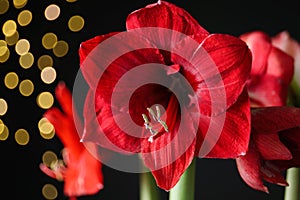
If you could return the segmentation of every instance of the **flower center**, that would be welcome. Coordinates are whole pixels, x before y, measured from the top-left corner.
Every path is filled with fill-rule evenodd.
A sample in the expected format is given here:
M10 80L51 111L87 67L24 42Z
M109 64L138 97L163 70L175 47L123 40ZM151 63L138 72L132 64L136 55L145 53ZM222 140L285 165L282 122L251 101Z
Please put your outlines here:
M154 136L159 132L162 127L165 131L165 132L169 132L168 127L166 123L166 122L161 119L161 112L159 106L155 106L156 114L152 108L147 108L148 111L152 118L156 124L151 123L146 114L142 114L142 116L144 120L144 125L147 130L148 128L151 134L151 135L148 139L148 141L152 143L153 141ZM158 129L158 130L154 128L155 124L156 126L159 125L160 127L160 129Z

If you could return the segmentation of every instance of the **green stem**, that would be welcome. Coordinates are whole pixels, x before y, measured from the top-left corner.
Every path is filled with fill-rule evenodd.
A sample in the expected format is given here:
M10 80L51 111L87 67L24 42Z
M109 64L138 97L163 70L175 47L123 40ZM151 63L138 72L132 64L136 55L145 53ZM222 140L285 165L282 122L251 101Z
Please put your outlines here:
M181 177L179 181L171 190L169 196L169 200L194 200L195 192L195 183L196 163L196 159L195 157L191 164L184 173Z
M145 172L140 174L140 200L158 200L160 199L160 195L158 185L157 187L156 182L151 173L152 172Z
M285 187L285 191L284 198L286 200L300 200L300 168L291 168L287 170L287 174L286 179L289 184L289 186Z

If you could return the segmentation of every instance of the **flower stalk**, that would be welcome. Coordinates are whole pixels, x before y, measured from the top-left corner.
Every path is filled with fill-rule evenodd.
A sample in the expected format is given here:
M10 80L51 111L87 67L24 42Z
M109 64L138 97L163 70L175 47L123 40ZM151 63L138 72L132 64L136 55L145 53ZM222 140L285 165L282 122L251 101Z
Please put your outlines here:
M159 200L160 198L159 189L156 184L155 180L152 175L151 172L145 172L140 174L140 200Z
M285 187L285 191L284 198L286 200L300 200L300 194L299 196L300 188L300 168L298 168L294 167L296 168L291 168L287 170L287 172L286 179L289 184L289 186Z
M181 177L178 183L170 190L169 199L170 200L194 200L195 192L195 186L196 166L196 159L195 157L191 164L184 173Z

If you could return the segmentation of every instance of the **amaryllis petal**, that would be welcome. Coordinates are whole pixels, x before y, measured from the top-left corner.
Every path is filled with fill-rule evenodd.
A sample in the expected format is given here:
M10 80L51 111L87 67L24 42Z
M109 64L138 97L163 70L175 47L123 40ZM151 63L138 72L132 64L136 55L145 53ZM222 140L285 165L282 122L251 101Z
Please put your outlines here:
M290 152L286 146L281 142L279 138L278 133L274 132L276 133L261 134L257 134L253 133L253 140L256 145L256 147L260 153L263 159L268 160L288 160L292 159L292 156Z
M271 161L267 161L264 163L264 167L263 165L260 170L262 175L262 178L266 181L270 183L271 183L283 186L287 186L289 185L285 179L284 175L277 166L272 164Z
M260 157L258 153L255 149L256 148L251 148L253 144L250 143L248 153L244 156L238 157L236 160L238 170L240 175L245 182L251 187L257 190L259 190L268 193L268 189L263 183L261 176L260 168L261 166L261 162Z
M142 147L143 145L142 157L144 161L146 166L151 170L157 183L159 187L165 189L163 190L169 191L179 180L181 176L190 164L194 157L196 136L195 123L191 115L187 110L183 109L181 116L177 115L176 117L176 111L172 113L173 109L167 109L167 118L169 115L174 116L173 121L174 119L173 125L168 118L166 122L169 126L169 132L166 132L161 135L153 140L151 144L147 141L143 141ZM172 104L171 108L176 105ZM178 119L179 116L182 119Z
M212 34L204 40L200 46L192 51L189 49L187 53L185 53L187 58L183 59L178 55L172 53L172 61L182 65L182 72L188 80L198 96L200 108L200 112L203 114L210 115L213 111L212 115L218 115L218 113L222 113L234 103L243 90L250 73L251 67L251 54L245 43L237 38L226 34ZM214 111L211 110L212 103L214 107ZM181 44L177 46L180 48Z
M81 71L85 79L91 88L95 88L99 78L97 75L101 73L101 69L98 65L99 63L90 53L96 48L96 52L97 50L96 46L97 47L100 43L113 36L117 34L119 32L113 32L103 35L97 36L88 40L85 41L80 44L79 53ZM92 69L93 73L89 73Z
M65 177L64 182L65 180L64 193L68 196L74 196L91 195L96 193L104 187L103 182L103 177L101 171L102 165L96 157L96 148L95 144L85 144L86 148L82 152L80 158L76 161L72 161L68 163L67 168L68 168L65 172Z
M282 106L286 105L288 93L288 85L285 85L282 80L281 80L277 77L268 74L263 76L257 77L252 77L251 82L249 82L248 86L248 90L249 96L251 100L251 106L253 107L264 106L264 107L272 105L273 106Z
M171 3L163 1L159 1L159 3L150 4L145 7L135 11L128 15L126 23L127 30L146 27L156 27L169 29L175 31L182 33L186 35L194 35L196 32L198 35L198 42L201 42L205 37L209 35L209 34L205 29L201 27L197 21L187 12L183 9L176 6Z
M82 126L78 116L76 110L73 106L73 102L71 93L64 83L60 83L56 88L55 93L57 99L61 106L62 110L55 107L48 110L44 115L54 126L55 132L63 144L64 145L63 154L63 160L51 164L50 168L44 164L40 164L40 169L48 175L54 178L64 181L64 194L71 197L94 194L103 188L103 179L101 170L102 164L96 156L96 144L90 143L84 143L80 142L79 131L82 131Z
M291 37L291 35L287 32L289 31L283 31L279 33L272 38L272 44L286 53L294 58L294 71L293 80L295 84L293 86L298 92L300 89L300 79L297 77L300 77L300 44L298 41ZM298 94L296 93L298 101L300 100L300 94Z
M253 108L252 111L252 121L253 127L256 131L269 133L274 132L272 133L292 128L299 126L300 122L300 108L285 106L281 106L283 107L269 107L268 109L260 108ZM285 119L283 121L282 119L283 115ZM275 117L274 113L276 113Z
M56 134L59 138L65 147L71 151L71 156L78 157L83 149L84 147L80 142L80 138L78 134L73 133L78 133L82 130L82 126L80 121L76 119L78 125L74 126L74 122L72 107L73 103L72 102L72 97L70 91L66 87L65 83L61 83L56 87L55 94L57 99L62 106L63 112L55 107L49 109L44 113L44 117L47 118L56 130ZM62 123L65 121L67 123Z
M253 61L252 65L251 74L255 75L259 74L263 74L266 72L267 68L268 54L269 56L272 47L270 41L271 43L270 37L265 33L261 31L253 31L255 32L246 33L241 35L240 38L247 43L247 44L251 50L253 57Z
M235 104L230 107L226 112L218 116L214 116L210 118L206 116L201 116L200 121L200 129L197 138L198 141L197 146L197 152L201 148L211 148L211 151L206 155L201 155L201 149L199 155L200 157L213 158L235 158L241 155L245 155L246 151L248 150L248 146L250 138L250 123L249 100L246 91L244 91Z
M280 79L283 83L281 84L285 84L285 87L288 87L292 79L294 72L294 61L293 57L290 56L279 49L274 47L272 48L271 49L270 54L268 58L268 65L271 67L268 67L266 73L272 76L279 77L280 77Z

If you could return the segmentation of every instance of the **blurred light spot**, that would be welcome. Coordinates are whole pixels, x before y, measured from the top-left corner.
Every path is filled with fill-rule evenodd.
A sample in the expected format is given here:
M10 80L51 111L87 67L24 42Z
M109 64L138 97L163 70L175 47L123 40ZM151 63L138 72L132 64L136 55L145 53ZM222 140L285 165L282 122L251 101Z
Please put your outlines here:
M84 26L84 20L81 16L77 15L73 16L69 19L68 24L69 29L74 32L77 32L81 30Z
M6 36L5 35L5 40L7 43L7 45L11 46L16 44L19 38L19 34L17 30L13 35L8 37Z
M39 121L38 126L40 133L40 134L44 139L48 139L48 140L53 138L55 134L55 130L53 125L44 117Z
M0 129L0 140L5 141L7 139L9 135L9 131L8 127L4 124L3 123L2 132ZM1 125L0 127L1 129Z
M18 55L23 55L29 52L30 46L30 44L28 40L26 39L21 39L16 43L15 50Z
M3 34L8 37L12 36L16 31L17 29L17 25L15 21L13 20L7 20L3 25L2 30Z
M5 54L8 50L6 41L2 40L0 40L0 57L4 55L5 55Z
M47 8L46 8L44 13L47 20L52 21L58 18L60 14L60 7L54 4L50 4L52 5L47 6Z
M13 0L13 5L14 3L15 8L19 9L24 7L27 3L29 1L25 0Z
M29 141L30 138L28 132L24 129L18 129L15 133L15 141L20 145L27 145Z
M5 40L0 40L0 47L3 46L7 46L7 44Z
M28 69L29 68L33 65L34 61L34 57L32 53L29 52L25 54L21 56L20 55L19 62L20 66L24 68L24 69Z
M40 70L44 69L46 67L52 67L53 65L53 60L51 56L47 55L44 55L40 56L37 62L38 66Z
M51 166L51 163L53 163L57 161L58 161L58 157L57 156L53 151L48 150L44 152L42 156L42 162L49 167Z
M44 92L40 93L37 97L37 102L38 106L44 109L48 109L52 106L54 102L54 98L52 94L49 92Z
M0 98L0 116L2 116L6 113L8 108L7 103L4 99Z
M0 135L4 130L4 126L5 126L2 120L0 118Z
M69 48L68 43L62 40L61 40L59 41L58 41L53 49L53 52L56 57L61 57L65 56L68 52Z
M18 84L19 80L18 75L14 72L10 72L8 73L7 73L4 79L4 83L5 85L8 89L14 89Z
M51 184L45 184L42 189L42 193L45 198L49 200L52 200L57 198L58 194L57 190L55 186Z
M51 32L47 33L43 36L42 41L42 45L43 45L45 49L50 49L54 48L54 47L56 44L57 40L57 36L53 33L49 33Z
M24 10L20 12L18 16L17 20L20 26L26 26L30 23L32 19L32 15L31 11L27 10Z
M71 2L76 2L78 0L65 0L68 2L73 3Z
M29 96L33 93L34 89L34 86L31 80L27 79L24 80L20 83L19 88L20 93L24 96Z
M54 129L54 126L49 122L44 122L39 128L39 129L41 133L46 135L49 134L53 133Z
M10 51L7 47L3 47L3 49L1 51L5 52L4 55L0 56L0 63L4 63L5 62L9 59L10 55Z
M0 15L6 13L8 11L9 7L9 1L7 0L0 0Z
M41 72L41 78L44 83L49 84L53 83L55 81L56 77L56 70L52 67L45 67Z

